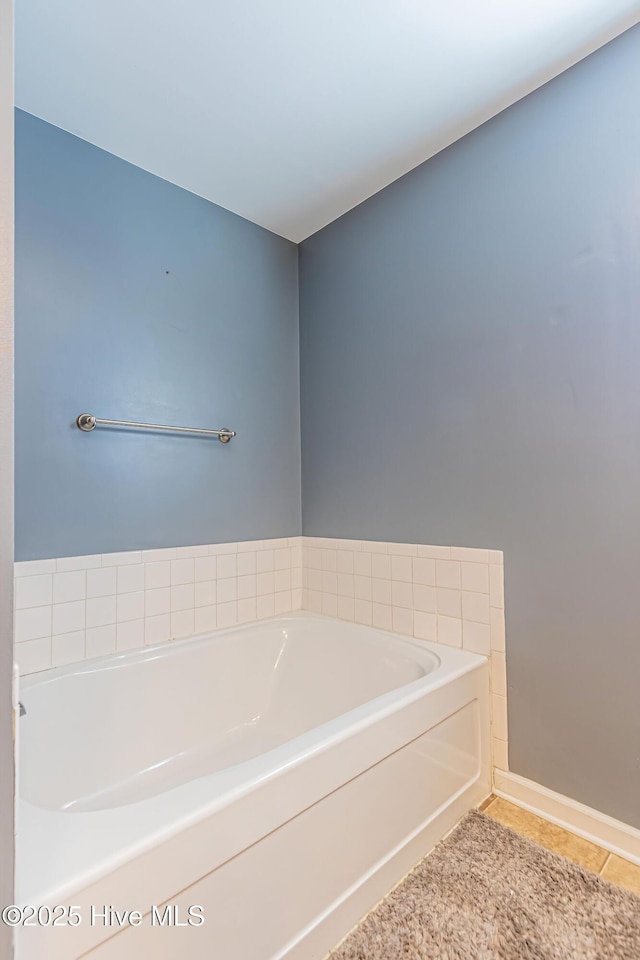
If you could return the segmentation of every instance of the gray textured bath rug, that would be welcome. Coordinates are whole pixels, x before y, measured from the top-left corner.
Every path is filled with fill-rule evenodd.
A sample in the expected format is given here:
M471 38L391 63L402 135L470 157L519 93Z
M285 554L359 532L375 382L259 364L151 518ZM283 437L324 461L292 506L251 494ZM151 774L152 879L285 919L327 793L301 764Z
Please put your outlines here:
M331 960L615 960L640 960L640 897L612 885L561 856L548 851L480 813L472 811L457 828L396 887L329 956Z

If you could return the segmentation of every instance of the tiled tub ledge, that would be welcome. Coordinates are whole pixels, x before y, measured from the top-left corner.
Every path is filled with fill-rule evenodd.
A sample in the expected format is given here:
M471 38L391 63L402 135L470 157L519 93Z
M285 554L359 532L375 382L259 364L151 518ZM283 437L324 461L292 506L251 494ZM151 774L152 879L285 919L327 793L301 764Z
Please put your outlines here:
M15 657L22 675L117 652L190 636L301 609L479 653L490 658L493 764L499 769L508 770L503 555L499 550L360 540L295 537L19 562L15 564Z

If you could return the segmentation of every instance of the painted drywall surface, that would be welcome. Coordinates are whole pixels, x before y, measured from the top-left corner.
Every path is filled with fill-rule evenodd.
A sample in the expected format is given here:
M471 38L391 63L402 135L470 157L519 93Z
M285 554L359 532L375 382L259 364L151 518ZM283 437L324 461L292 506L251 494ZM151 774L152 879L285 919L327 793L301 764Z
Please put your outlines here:
M12 690L13 641L13 500L13 295L14 223L13 52L13 5L11 0L3 0L0 4L0 905L13 903L14 895L14 756ZM9 960L13 955L13 930L0 922L0 956Z
M302 244L300 265L303 534L491 546L505 551L510 769L640 828L640 713L638 706L640 595L640 122L640 27L636 27Z
M104 4L62 0L21 0L16 15L17 56L16 69L17 103L26 111L296 241L312 233L636 22L640 14L640 0L456 0L448 3L441 0L323 0L322 4L285 0L216 3L184 0L179 5L151 0L112 0Z
M18 110L16 117L16 560L293 535L300 531L297 249L294 244ZM207 438L101 429L83 435L73 423L82 411L107 418L237 430L238 438L226 445Z

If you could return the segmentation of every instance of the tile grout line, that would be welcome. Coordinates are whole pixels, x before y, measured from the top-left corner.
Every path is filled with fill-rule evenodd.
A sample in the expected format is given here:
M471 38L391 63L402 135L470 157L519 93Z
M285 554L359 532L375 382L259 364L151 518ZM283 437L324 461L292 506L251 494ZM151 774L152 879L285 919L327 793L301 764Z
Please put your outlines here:
M604 860L601 865L597 870L592 867L585 867L605 879L610 879L603 876L605 871L615 854L592 841L587 841L601 853L605 855ZM577 840L583 839L576 834L564 827L560 827L539 814L532 814L530 815L542 821L546 824L557 827L565 834ZM518 827L511 824L507 824L512 829L521 836L527 837L542 846L555 852L567 856L561 851L556 849L555 846L548 846L522 832ZM490 809L494 804L498 797L494 797L486 805L478 808L481 812L488 813ZM524 813L529 814L527 810L512 801L505 801L511 806ZM608 880L618 886L625 886L615 881ZM504 822L498 818L498 822Z
M612 856L611 851L606 851L607 855L598 873L599 876L603 876L605 870Z

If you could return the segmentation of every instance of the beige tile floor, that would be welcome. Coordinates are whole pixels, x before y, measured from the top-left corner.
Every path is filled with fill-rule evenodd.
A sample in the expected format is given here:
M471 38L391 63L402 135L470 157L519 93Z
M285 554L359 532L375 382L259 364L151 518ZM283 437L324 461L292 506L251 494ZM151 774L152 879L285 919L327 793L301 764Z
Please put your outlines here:
M604 849L501 798L492 795L479 807L483 812L498 821L550 850L563 855L577 863L597 873L609 881L626 888L640 895L640 867Z

